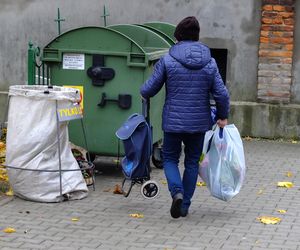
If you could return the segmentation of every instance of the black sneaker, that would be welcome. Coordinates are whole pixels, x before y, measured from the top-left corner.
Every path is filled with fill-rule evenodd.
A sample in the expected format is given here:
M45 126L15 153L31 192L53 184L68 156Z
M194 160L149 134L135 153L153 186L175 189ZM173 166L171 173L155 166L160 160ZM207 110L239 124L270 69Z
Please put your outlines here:
M172 217L175 218L179 218L181 215L181 206L183 199L183 195L180 193L178 193L174 195L172 205L170 211Z
M181 217L186 217L188 214L188 209L184 208L181 208Z

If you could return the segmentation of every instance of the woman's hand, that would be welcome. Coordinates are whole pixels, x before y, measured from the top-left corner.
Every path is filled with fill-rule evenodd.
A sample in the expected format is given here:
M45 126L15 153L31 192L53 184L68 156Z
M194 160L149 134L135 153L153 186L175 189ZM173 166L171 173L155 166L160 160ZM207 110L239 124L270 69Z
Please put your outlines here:
M228 121L227 119L222 119L224 120L220 119L218 120L217 121L217 125L221 128L223 128L227 125Z

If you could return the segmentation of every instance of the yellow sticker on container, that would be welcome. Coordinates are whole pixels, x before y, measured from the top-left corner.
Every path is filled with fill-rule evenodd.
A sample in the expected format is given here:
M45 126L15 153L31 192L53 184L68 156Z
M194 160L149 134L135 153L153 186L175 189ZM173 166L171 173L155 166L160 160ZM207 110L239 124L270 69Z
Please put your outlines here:
M69 85L65 85L65 86L62 87L74 88L80 91L80 102L79 100L80 107L82 111L83 114L84 108L84 87L82 86Z

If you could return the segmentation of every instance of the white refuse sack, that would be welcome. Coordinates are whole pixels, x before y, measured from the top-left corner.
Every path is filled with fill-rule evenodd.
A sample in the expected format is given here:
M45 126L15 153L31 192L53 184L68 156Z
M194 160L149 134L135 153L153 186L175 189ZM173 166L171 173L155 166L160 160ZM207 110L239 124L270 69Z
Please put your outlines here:
M41 202L57 202L61 201L60 190L59 155L57 132L57 107L72 105L80 100L80 95L78 91L74 89L54 86L51 89L46 86L38 86L17 85L9 87L9 106L6 144L6 165L23 169L18 169L8 168L9 180L15 195L24 199ZM66 170L77 169L80 171L71 171L61 172L62 194L69 199L82 199L88 195L88 189L81 172L78 164L72 153L69 145L68 128L68 121L59 122L59 129L61 164L61 169ZM41 171L29 171L25 169L35 169ZM55 172L47 172L47 170L58 170Z

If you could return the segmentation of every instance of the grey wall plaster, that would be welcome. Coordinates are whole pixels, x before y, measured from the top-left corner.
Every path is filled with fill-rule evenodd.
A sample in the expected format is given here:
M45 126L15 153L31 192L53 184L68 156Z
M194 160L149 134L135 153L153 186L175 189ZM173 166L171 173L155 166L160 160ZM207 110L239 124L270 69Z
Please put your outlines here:
M254 0L221 0L217 1L205 0L138 0L108 0L104 1L94 0L87 0L83 1L77 0L26 0L12 1L6 0L0 2L0 90L6 90L10 84L24 84L27 79L27 53L28 41L30 40L42 46L57 36L57 26L54 20L57 13L57 7L60 7L61 15L67 20L62 25L62 31L89 25L104 25L101 16L104 3L110 14L108 24L125 23L140 23L157 20L177 24L184 16L194 15L199 19L201 26L201 40L211 47L220 48L225 48L229 50L227 82L233 100L246 100L255 101L256 97L257 63L257 56L259 33L260 7L260 1Z

